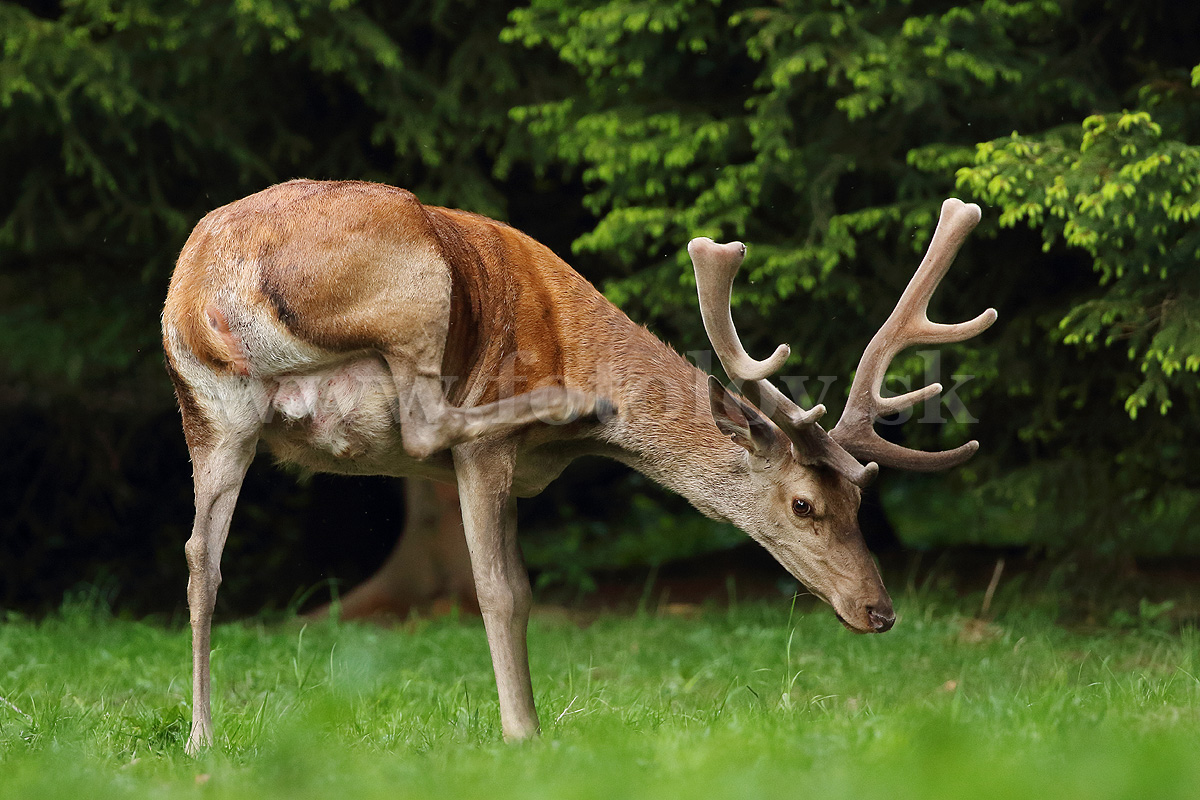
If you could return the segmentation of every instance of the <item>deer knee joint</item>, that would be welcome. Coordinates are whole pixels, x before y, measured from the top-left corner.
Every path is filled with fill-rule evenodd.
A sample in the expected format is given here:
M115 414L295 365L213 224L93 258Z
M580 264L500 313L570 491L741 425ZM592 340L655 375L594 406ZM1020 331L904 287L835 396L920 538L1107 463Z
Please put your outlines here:
M532 605L532 591L526 582L518 581L516 585L498 582L486 587L479 587L478 600L481 611L486 615L491 615L508 620L516 619L528 615Z

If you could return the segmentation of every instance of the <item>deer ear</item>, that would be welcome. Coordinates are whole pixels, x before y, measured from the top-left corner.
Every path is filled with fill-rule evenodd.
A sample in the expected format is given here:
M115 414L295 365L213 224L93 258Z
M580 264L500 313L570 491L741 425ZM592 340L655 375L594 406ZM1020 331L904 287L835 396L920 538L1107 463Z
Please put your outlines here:
M779 428L753 406L729 391L714 376L708 376L708 391L710 408L717 427L722 433L751 454L774 462L786 456L790 450L790 442Z

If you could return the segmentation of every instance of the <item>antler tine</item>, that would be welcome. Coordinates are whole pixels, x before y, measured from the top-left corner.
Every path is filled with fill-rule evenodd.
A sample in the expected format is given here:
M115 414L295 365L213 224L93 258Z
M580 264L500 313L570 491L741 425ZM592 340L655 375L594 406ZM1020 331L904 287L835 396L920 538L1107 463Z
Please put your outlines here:
M943 203L937 227L925 256L890 316L869 343L858 366L844 413L830 433L831 437L853 455L885 465L920 471L940 470L965 462L979 446L975 440L948 451L924 452L902 447L882 439L874 429L874 421L879 416L895 412L939 394L942 388L938 383L895 397L883 398L880 393L886 371L895 355L907 347L918 344L940 344L962 341L978 334L995 322L998 313L991 308L971 321L955 324L932 323L927 316L928 303L966 237L980 220L980 207L951 198Z
M705 328L718 357L730 378L741 383L753 403L788 433L815 422L826 412L823 404L805 411L768 382L766 378L780 369L790 354L789 345L781 344L767 360L757 361L748 355L741 343L732 320L730 304L733 281L746 253L746 246L740 242L718 244L705 237L692 239L687 248L695 269L701 313Z
M740 241L721 245L706 237L692 239L688 246L688 252L694 266L703 324L721 362L730 378L739 381L755 381L764 379L780 369L790 354L789 345L781 344L769 358L763 361L758 361L750 357L742 346L732 319L730 304L733 280L745 255L746 247Z

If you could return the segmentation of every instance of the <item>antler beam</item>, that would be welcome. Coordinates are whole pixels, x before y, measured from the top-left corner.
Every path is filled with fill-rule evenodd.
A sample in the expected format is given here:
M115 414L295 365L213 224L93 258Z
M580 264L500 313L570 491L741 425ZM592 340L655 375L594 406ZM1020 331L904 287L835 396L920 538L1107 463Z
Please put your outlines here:
M776 422L797 427L812 424L825 413L824 405L819 405L810 410L803 410L764 379L780 370L790 354L790 346L781 343L769 358L759 361L749 356L742 345L732 319L730 302L733 281L746 253L746 246L739 241L720 245L707 237L692 239L687 248L695 269L701 314L706 332L723 367L732 380L745 384L754 384L761 395L763 411Z

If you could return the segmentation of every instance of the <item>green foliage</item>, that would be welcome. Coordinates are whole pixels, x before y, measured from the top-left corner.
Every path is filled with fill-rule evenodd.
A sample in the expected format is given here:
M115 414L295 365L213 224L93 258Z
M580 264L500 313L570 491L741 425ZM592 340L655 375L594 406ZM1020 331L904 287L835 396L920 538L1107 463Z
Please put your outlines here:
M1092 102L1096 97L1075 81L1042 79L1057 66L1045 50L1049 20L1062 12L1053 3L985 3L978 12L953 6L940 13L906 16L903 3L782 3L776 8L739 8L705 2L685 2L632 13L624 2L542 0L514 13L506 37L532 45L547 44L586 81L586 91L558 102L517 109L517 118L551 142L560 158L586 165L590 207L602 217L594 230L577 241L576 250L604 250L638 273L609 287L614 297L643 305L658 315L694 302L677 276L688 266L678 243L696 235L746 237L754 247L751 301L764 308L798 293L857 301L856 284L834 270L859 253L859 239L898 223L902 231L931 221L930 197L945 185L908 168L904 158L910 148L951 137L966 144L962 104L971 93L992 89L1034 116L1049 107ZM998 113L993 100L973 109L974 123L993 124ZM647 261L669 253L672 259L658 269L643 269Z
M1164 416L1171 406L1168 388L1194 394L1200 363L1200 232L1200 147L1177 140L1164 140L1162 127L1145 110L1087 117L1081 127L979 144L975 166L960 170L958 183L983 199L1001 207L1000 226L1011 226L1024 222L1042 234L1046 252L1059 243L1084 250L1091 257L1102 291L1073 306L1059 324L1063 342L1087 349L1120 346L1136 364L1143 378L1124 402L1131 418L1152 399Z
M16 797L319 797L335 790L356 797L704 797L791 796L798 788L827 797L994 798L1036 796L1052 784L1056 798L1192 797L1200 774L1193 747L1200 728L1200 640L1194 629L1165 633L1156 604L1139 607L1120 632L1059 629L1001 587L991 623L972 618L969 608L933 594L897 597L901 623L884 637L855 637L840 628L826 609L789 611L787 599L680 615L594 615L583 628L552 614L534 620L530 645L543 737L524 747L500 743L497 703L482 625L476 620L417 621L402 629L349 625L218 626L214 633L215 751L193 760L182 752L190 717L186 623L173 629L113 618L100 607L77 602L38 624L12 616L0 628L0 748L4 793Z
M1074 405L1105 403L1111 410L1122 406L1136 425L1109 418L1095 423L1128 432L1114 440L1102 433L1095 437L1107 443L1105 461L1095 447L1063 463L1074 463L1073 477L1092 475L1086 484L1101 489L1134 513L1134 524L1123 515L1112 520L1112 507L1094 507L1082 516L1080 530L1120 529L1117 537L1099 539L1098 548L1110 551L1119 542L1136 542L1139 549L1159 551L1182 545L1194 551L1200 501L1187 443L1196 436L1195 416L1200 403L1200 274L1195 267L1200 256L1200 189L1196 185L1200 167L1200 120L1194 110L1197 84L1177 76L1145 87L1139 95L1143 109L1088 116L1081 124L979 144L973 164L958 170L958 184L1001 208L1000 226L1025 224L1041 234L1044 251L1081 250L1090 258L1097 283L1043 313L1048 339L1076 348L1091 363L1102 363L1103 373L1059 386L1075 396ZM1053 442L1050 432L1026 428L1021 435ZM1149 404L1160 413L1149 419L1137 413ZM1015 472L999 483L1011 489ZM1108 385L1109 397L1093 394ZM1122 356L1132 365L1117 367ZM1022 471L1037 475L1033 464Z
M575 243L577 252L604 252L623 268L605 290L637 318L647 318L685 349L704 348L683 241L698 235L748 241L747 281L734 292L739 330L764 353L779 339L794 342L791 386L813 389L816 373L841 374L824 401L835 408L848 386L846 373L907 280L931 233L939 201L956 189L991 208L939 297L942 318L964 319L993 304L1002 322L978 340L955 347L946 359L954 374L975 376L957 394L981 424L971 431L944 410L920 416L947 423L890 428L892 436L926 448L979 437L985 448L969 467L941 481L885 476L883 499L902 536L913 542L991 541L1143 552L1200 545L1195 533L1197 482L1184 443L1196 437L1200 330L1197 326L1197 121L1194 54L1182 32L1200 20L1193 9L1181 18L1110 2L783 2L777 4L678 2L667 8L594 0L535 0L514 15L505 37L555 52L587 85L567 98L518 109L515 116L566 161L583 168L597 225ZM893 381L914 386L929 361L911 355L897 360ZM997 232L1020 221L1035 229L1046 248L1040 258L1026 237ZM1078 267L1090 258L1100 285ZM1150 402L1162 415L1136 416Z

